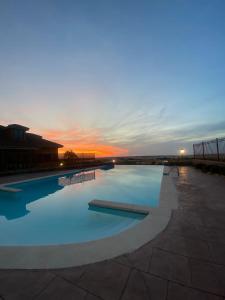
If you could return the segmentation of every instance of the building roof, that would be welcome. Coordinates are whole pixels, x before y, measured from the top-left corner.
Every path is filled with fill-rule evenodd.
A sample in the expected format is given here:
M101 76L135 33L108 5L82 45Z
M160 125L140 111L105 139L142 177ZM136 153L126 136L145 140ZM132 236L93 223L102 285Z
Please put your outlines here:
M22 129L22 130L27 131L29 130L29 128L18 124L10 124L6 127L9 128Z
M64 146L62 145L42 138L42 136L31 133L29 133L25 132L30 129L27 127L16 124L12 124L7 126L1 126L0 124L0 148L3 149L26 149L35 150L43 148L60 148ZM20 139L13 139L8 133L12 131L10 130L15 130L13 129L22 129L24 132L24 138Z

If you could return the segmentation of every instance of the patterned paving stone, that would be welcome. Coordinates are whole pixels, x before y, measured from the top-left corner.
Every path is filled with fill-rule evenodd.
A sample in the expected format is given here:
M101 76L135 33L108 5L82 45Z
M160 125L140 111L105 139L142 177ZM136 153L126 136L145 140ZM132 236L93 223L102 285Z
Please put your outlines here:
M115 263L116 262L127 266L130 267L132 266L131 263L128 258L127 255L121 255L121 256L114 258Z
M55 275L48 272L40 271L30 271L0 271L0 295L5 299L22 299L20 300L30 299L38 294L54 279Z
M206 228L212 228L216 229L221 230L225 229L225 224L224 211L221 211L217 210L214 212L212 212L211 210L207 212L204 212L204 215L202 215L203 223Z
M153 254L150 267L150 273L161 277L170 280L174 280L179 282L188 284L190 281L190 272L188 259L186 257L170 253L169 252L158 249L154 248L156 249L153 249Z
M88 293L83 290L79 288L74 286L74 285L67 282L63 279L59 278L55 278L50 284L36 299L39 300L43 299L50 300L75 300L73 299L80 300L85 300L87 294Z
M175 223L182 225L186 225L199 226L203 225L201 218L199 218L199 216L196 212L195 210L193 213L193 211L181 209L178 208L178 209L173 212L173 220L170 221L173 223L177 222ZM182 197L184 196L183 193L182 189L181 188Z
M101 263L90 265L83 276L82 276L80 281L79 281L78 285L86 289L92 293L106 300L115 300L119 299L123 289L127 281L130 270L128 267L112 261L106 261Z
M122 297L122 300L137 300L141 298L143 300L148 300L149 298L148 290L144 280L144 278L143 276L139 271L133 270L130 277L124 293Z
M201 261L193 260L193 258L190 262L191 268L192 280L191 285L196 288L198 288L204 291L214 293L220 295L225 296L225 267L219 265L207 263Z
M53 270L52 272L58 276L63 278L67 280L72 282L72 283L76 284L84 273L86 269L86 267L78 267L74 268L70 268L62 269Z
M149 296L151 300L163 300L166 298L167 290L167 281L157 277L145 274L144 273L144 277L146 285L148 289Z
M212 260L211 252L210 251L207 242L199 239L193 239L185 238L186 250L186 255L189 257L197 258L207 260Z
M167 285L167 281L163 280L151 275L148 275L139 271L133 270L130 277L124 293L122 299L123 300L149 300L147 299L156 300L162 300L166 299Z
M151 258L152 254L152 250L153 248L151 243L147 243L146 245L135 251L131 253L124 255L118 257L113 260L129 267L135 268L142 271L146 272L148 271Z
M170 282L169 284L168 291L168 295L167 300L223 300L223 298L215 295L203 292L193 289L174 283Z
M173 252L182 255L190 257L203 259L207 260L211 260L211 254L209 250L208 244L206 241L181 237L173 234L169 234L166 232L156 245L156 247L160 247L159 248L164 250Z
M212 254L213 260L216 263L225 265L225 243L218 242L214 243L216 242L211 242L210 244L209 242L209 247Z
M152 254L152 248L150 244L148 244L144 246L130 254L127 255L127 257L129 261L131 266L138 269L139 270L147 272L148 271L151 258Z
M200 226L187 223L178 222L172 218L171 221L167 227L166 232L167 233L171 235L176 235L186 238L201 240L207 240L207 236L205 232L204 231L203 226Z
M100 300L102 299L98 297L91 294L87 294L86 298L84 299L87 300Z
M210 242L214 242L221 243L225 244L225 231L222 229L217 228L213 228L203 227L202 231L204 231L204 235L206 240Z

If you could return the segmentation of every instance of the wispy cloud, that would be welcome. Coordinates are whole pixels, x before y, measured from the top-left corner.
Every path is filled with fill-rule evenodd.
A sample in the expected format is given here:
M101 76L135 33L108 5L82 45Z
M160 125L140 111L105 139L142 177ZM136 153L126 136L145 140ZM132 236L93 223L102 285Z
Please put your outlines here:
M82 128L76 127L71 129L53 130L43 130L42 135L48 138L63 144L66 147L62 150L71 149L78 152L95 152L100 156L106 156L136 154L156 154L160 152L169 153L175 152L177 148L185 145L191 151L192 147L192 143L204 139L225 135L225 121L221 121L216 123L212 123L192 124L188 123L175 126L167 117L167 111L165 106L152 113L140 111L131 111L122 116L116 124L98 128Z

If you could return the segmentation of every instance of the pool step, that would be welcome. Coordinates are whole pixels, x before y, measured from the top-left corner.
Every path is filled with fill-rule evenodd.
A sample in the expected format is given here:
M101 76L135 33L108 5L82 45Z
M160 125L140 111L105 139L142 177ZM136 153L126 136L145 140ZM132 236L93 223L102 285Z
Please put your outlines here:
M14 193L19 192L23 190L19 189L8 187L3 185L1 186L0 187L0 191L7 192L8 192Z
M146 206L130 204L126 203L109 201L103 200L94 199L88 203L90 205L88 206L93 206L98 207L112 209L119 210L136 213L143 214L149 214L150 210L150 207Z

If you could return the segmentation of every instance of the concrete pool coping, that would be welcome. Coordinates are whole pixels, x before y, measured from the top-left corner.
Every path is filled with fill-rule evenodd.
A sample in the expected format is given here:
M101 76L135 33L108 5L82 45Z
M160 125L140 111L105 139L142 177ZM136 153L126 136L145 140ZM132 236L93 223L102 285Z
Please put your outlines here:
M48 269L61 268L84 265L116 257L117 256L134 251L151 240L165 228L170 220L172 209L177 208L177 194L176 189L172 180L172 174L162 176L159 207L155 208L150 208L150 213L138 224L116 235L98 240L87 242L61 245L39 246L0 246L0 269Z

